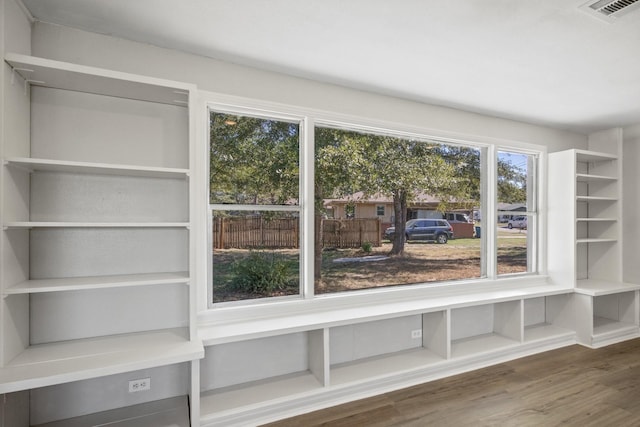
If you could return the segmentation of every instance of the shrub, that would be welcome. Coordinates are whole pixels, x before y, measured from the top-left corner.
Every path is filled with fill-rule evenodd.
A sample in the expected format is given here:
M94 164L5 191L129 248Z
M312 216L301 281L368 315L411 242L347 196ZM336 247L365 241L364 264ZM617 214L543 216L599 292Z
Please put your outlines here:
M362 245L362 249L365 253L369 253L373 250L372 249L373 246L371 242L364 242Z
M282 256L275 253L257 251L253 251L247 257L234 263L232 269L234 276L230 285L232 289L245 292L261 294L268 294L278 290L284 289L291 284L292 264Z

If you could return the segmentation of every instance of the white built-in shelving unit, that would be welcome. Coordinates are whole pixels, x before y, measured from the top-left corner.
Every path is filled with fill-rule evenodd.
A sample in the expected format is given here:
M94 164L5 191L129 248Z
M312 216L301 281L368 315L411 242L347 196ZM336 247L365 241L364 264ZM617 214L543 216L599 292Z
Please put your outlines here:
M205 355L195 327L193 269L192 126L190 110L196 89L192 85L144 77L24 55L6 53L4 67L10 78L4 84L5 128L2 152L2 262L0 354L0 393L17 392L169 365L189 363Z
M572 302L575 306L575 325L578 341L586 346L597 347L622 340L640 336L638 293L640 285L622 282L622 246L621 169L622 136L619 128L589 136L589 147L594 150L570 150L549 154L549 234L548 243L550 276L561 285L573 284L575 291Z
M294 301L284 314L225 317L232 309L195 314L196 232L205 233L206 225L195 212L193 173L195 167L193 111L195 88L191 85L15 54L5 54L6 70L12 76L4 82L5 126L2 150L1 180L0 393L27 406L55 399L60 388L73 383L79 389L100 389L103 377L126 382L134 371L161 383L149 397L122 403L123 389L114 390L107 407L71 420L48 415L52 404L30 411L37 424L56 426L139 418L142 426L184 425L188 394L191 425L250 425L411 385L578 342L593 348L639 335L639 286L623 282L621 272L620 137L615 131L596 135L589 142L594 150L570 150L549 155L548 234L546 253L549 275L512 282L469 284L454 288L435 286L417 298L398 297L355 304L333 300Z

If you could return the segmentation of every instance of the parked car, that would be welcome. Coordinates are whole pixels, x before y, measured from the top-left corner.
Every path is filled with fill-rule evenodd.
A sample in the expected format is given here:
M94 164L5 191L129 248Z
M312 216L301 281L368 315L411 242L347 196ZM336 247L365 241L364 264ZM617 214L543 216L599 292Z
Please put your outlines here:
M473 223L473 222L469 217L469 216L463 213L455 212L445 212L444 217L449 223Z
M519 216L509 220L507 226L510 229L515 228L526 229L527 227L527 217L525 216Z
M414 219L406 222L405 237L408 240L417 240L434 241L440 244L445 244L449 239L453 239L453 228L445 219ZM395 227L391 226L385 230L385 238L392 240L395 234Z

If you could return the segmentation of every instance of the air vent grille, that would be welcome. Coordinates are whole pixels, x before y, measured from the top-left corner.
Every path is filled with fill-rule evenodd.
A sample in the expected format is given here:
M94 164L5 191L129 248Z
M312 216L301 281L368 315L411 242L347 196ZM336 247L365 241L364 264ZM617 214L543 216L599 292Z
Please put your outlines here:
M614 13L618 12L632 5L639 0L616 0L612 2L610 1L601 1L589 6L593 9L602 13L606 15L610 15ZM600 3L604 3L604 5L600 5Z
M593 1L593 0L579 7L584 11L603 20L611 22L624 15L626 15L636 9L640 9L640 0L601 0Z

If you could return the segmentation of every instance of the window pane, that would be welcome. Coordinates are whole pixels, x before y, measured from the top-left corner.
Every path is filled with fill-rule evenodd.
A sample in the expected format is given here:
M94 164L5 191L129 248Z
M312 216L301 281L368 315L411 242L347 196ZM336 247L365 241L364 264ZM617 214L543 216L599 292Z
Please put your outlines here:
M534 218L529 216L521 216L506 215L509 219L505 219L506 222L500 223L498 228L497 243L497 267L499 275L503 274L524 273L532 271L529 263L528 248L530 244L528 240L528 224Z
M480 205L480 150L472 148L322 127L315 129L316 249L316 294L378 287L474 278L481 277L481 239L475 237L472 213Z
M255 204L272 205L297 204L299 187L299 127L297 123L211 112L210 117L210 204Z
M265 211L245 212L214 211L212 229L213 261L212 265L213 303L298 294L300 281L299 274L299 217L294 213Z
M533 254L533 242L529 236L535 236L534 232L536 219L535 170L535 156L521 153L499 151L498 156L498 181L497 185L498 193L497 218L497 274L523 273L536 271Z

